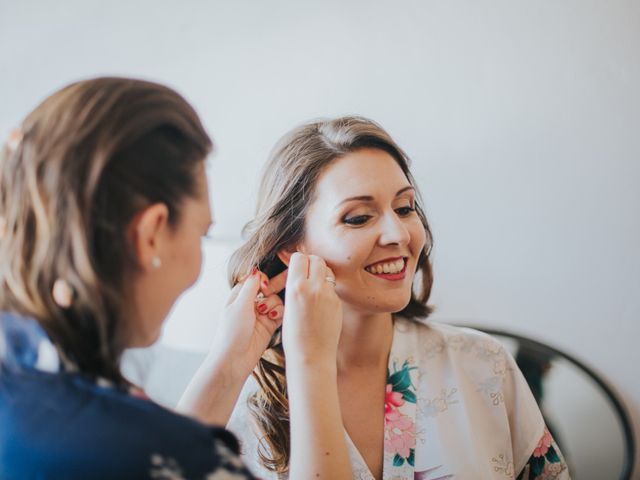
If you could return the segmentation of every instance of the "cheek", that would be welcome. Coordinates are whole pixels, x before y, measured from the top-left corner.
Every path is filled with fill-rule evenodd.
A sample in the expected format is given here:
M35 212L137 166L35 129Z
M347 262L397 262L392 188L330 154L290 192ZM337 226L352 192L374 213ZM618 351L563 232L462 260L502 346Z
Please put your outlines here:
M333 271L338 278L353 274L359 267L366 256L361 255L362 241L357 240L351 236L344 236L334 235L330 238L326 238L321 242L316 242L305 246L305 252L317 255L324 259L327 264Z
M179 277L183 278L183 282L187 283L190 287L198 278L200 273L203 255L202 254L201 240L199 236L197 239L193 239L185 243L180 256L177 259L177 263L176 267L182 271L182 275Z
M410 232L412 249L414 254L418 254L424 246L426 241L426 233L422 224L418 218L415 223L411 227Z

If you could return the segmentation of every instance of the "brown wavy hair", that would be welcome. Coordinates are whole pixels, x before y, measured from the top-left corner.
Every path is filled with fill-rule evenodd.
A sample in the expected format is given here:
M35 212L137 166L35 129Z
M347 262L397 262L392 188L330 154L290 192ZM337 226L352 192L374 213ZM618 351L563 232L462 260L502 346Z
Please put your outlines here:
M198 195L197 169L213 147L194 109L174 90L152 82L123 78L96 78L72 84L52 94L23 120L19 130L17 145L6 145L0 155L0 218L4 232L0 239L0 310L11 311L35 318L50 336L61 352L76 363L81 372L124 383L119 366L121 354L126 345L127 317L132 311L128 285L138 266L124 232L134 215L150 204L161 202L168 206L169 224L174 229L179 222L184 199ZM52 299L52 287L58 279L64 279L73 291L72 304L65 309Z
M409 302L399 314L410 319L426 318L431 311L427 304L433 280L429 256L433 241L417 186L409 170L410 159L382 127L370 120L360 117L344 117L336 119L312 122L296 128L283 137L274 149L266 166L260 187L255 218L245 226L243 231L246 241L232 256L229 267L229 282L233 285L255 264L271 278L286 268L277 256L277 252L297 245L304 239L306 214L314 198L314 190L319 175L331 162L352 152L365 148L375 148L386 152L394 158L412 186L416 188L416 211L426 231L426 244L419 258L412 296ZM285 360L280 330L277 330L253 374L260 389L249 398L249 407L262 433L258 453L262 464L269 470L280 473L288 471L290 446L289 411L285 370Z

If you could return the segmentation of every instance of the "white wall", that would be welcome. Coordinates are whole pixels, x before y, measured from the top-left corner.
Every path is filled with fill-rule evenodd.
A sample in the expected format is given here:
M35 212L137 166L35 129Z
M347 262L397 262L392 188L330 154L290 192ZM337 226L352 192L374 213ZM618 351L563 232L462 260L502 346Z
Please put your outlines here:
M381 122L413 157L415 174L423 190L436 241L434 302L440 319L481 322L531 335L578 356L606 377L624 397L636 420L636 435L640 438L640 387L637 376L640 305L640 212L640 1L549 0L536 2L473 0L333 1L312 2L288 1L70 1L0 0L0 134L4 134L45 95L71 80L103 73L149 77L175 86L196 105L218 146L210 173L218 236L232 243L251 214L259 170L276 138L297 123L315 117L358 112ZM209 255L201 282L176 309L165 332L165 342L205 349L218 308L209 299L222 283L220 254L229 248L218 244L208 247Z

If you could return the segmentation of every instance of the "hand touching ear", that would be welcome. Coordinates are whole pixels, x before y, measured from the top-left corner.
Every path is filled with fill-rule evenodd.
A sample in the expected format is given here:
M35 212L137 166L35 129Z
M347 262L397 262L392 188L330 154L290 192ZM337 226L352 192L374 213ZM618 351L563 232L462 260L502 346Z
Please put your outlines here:
M249 276L235 286L232 290L219 326L215 347L220 349L233 358L237 375L247 377L256 365L267 347L271 338L275 331L282 323L284 308L281 300L277 293L283 289L287 278L286 270L270 280L264 273L255 270Z
M286 288L286 306L283 330L283 344L287 357L309 361L320 361L335 362L342 323L342 303L335 291L335 275L320 257L296 252L291 256Z

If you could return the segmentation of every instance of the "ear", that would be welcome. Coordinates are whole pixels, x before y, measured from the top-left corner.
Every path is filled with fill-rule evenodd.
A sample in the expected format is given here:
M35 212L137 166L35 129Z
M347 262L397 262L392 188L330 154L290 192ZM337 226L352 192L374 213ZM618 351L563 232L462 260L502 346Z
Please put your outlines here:
M278 258L288 267L290 259L294 252L299 252L304 253L304 247L300 246L296 246L292 247L279 250L277 253Z
M128 227L128 237L138 264L143 270L148 271L152 270L154 259L160 258L161 249L168 226L168 207L163 203L155 203L145 208L133 217Z

